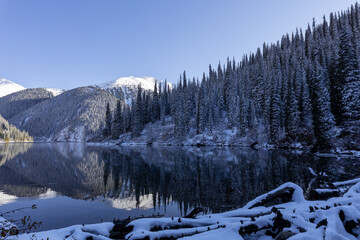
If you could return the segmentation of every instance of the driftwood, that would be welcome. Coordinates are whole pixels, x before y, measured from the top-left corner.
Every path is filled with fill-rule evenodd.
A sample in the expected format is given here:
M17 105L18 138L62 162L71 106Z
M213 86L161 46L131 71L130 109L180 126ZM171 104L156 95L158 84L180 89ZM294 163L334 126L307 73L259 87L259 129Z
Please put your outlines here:
M145 217L138 217L130 218L130 215L128 218L124 219L115 219L113 220L114 226L112 230L111 229L109 238L114 239L125 239L125 236L131 232L132 230L133 232L133 226L129 225L129 223L137 219L150 218L159 218L164 216L159 214L157 215L156 215Z
M256 203L250 207L248 208L250 209L261 206L269 207L277 204L289 202L292 198L293 192L294 194L294 189L290 187L286 187L286 188L281 189L278 191L268 195L267 197L259 202Z
M202 213L206 211L206 208L201 207L197 207L193 209L189 214L184 217L185 218L194 218L200 213Z

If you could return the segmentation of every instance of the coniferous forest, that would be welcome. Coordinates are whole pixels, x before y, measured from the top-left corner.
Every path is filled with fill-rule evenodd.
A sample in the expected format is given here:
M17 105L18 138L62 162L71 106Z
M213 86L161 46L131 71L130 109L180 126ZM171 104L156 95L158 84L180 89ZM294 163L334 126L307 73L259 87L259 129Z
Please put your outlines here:
M29 135L28 132L24 131L21 131L14 126L8 123L9 122L0 115L0 143L3 142L32 142L33 140L32 136Z
M207 74L204 73L201 79L187 78L185 70L175 87L169 88L168 84L155 84L153 92L143 91L139 85L137 95L130 105L122 105L120 101L113 112L108 105L103 135L118 139L121 134L131 132L131 138L139 137L146 124L160 121L162 126L170 123L164 119L172 119L174 139L185 141L192 130L199 134L211 135L222 126L236 133L239 138L251 137L255 139L261 139L268 144L285 147L307 146L317 150L337 149L360 149L360 6L356 4L344 12L330 14L329 18L324 17L321 23L313 22L305 29L298 29L290 34L283 35L280 41L270 44L265 44L255 52L244 56L239 63L233 59L228 59L226 63L214 67L210 65Z

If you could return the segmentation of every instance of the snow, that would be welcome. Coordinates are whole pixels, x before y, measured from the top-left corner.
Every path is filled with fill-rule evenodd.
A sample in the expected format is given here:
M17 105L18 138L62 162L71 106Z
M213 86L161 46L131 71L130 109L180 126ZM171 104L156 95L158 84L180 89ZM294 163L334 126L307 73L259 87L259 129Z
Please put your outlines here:
M356 178L356 179L349 180L341 182L334 182L333 185L337 187L347 185L354 184L360 182L360 178Z
M55 97L65 92L67 90L52 88L45 88L46 90L52 93L54 97Z
M0 79L0 97L3 97L12 93L20 91L26 89L26 88L20 85L6 79Z
M118 144L123 146L130 145L145 145L151 143L154 145L170 145L177 146L181 145L188 146L227 146L250 147L254 142L258 142L257 147L262 147L266 148L265 142L260 139L244 137L239 137L239 130L236 128L228 129L225 121L221 126L217 126L211 133L208 132L200 134L196 134L195 119L191 119L190 124L190 129L188 137L183 142L177 139L174 133L174 126L173 119L169 116L165 116L165 126L161 126L161 120L154 123L149 123L145 125L140 137L132 139L129 133L122 134L118 140Z
M147 90L153 90L156 79L152 77L145 77L141 78L132 76L128 76L130 77L125 77L119 78L113 81L111 81L97 85L99 87L105 89L115 88L124 87L133 87L137 88L138 85L141 84L142 89Z
M294 192L292 196L292 200L295 202L300 203L305 201L302 188L295 184L290 182L282 184L280 187L279 187L273 190L268 193L262 195L256 198L248 203L244 206L244 209L248 209L252 207L255 203L259 202L266 198L269 194L272 194L282 189L287 188L293 188L294 190Z
M309 166L309 170L312 175L316 177L317 175L314 170L310 167Z
M236 240L236 239L240 240L244 239L239 235L238 230L239 229L235 226L227 228L221 228L215 231L208 231L201 234L198 234L194 236L187 237L181 238L184 240L211 240L228 239L232 239Z
M139 83L144 91L152 91L154 90L154 86L156 81L159 83L163 81L159 81L152 77L145 77L139 78L141 77L128 76L130 77L125 77L119 78L113 81L111 81L96 85L95 86L103 89L109 92L113 95L117 97L124 98L125 103L129 105L131 105L132 101L132 99L136 97L137 90ZM172 87L171 83L167 83L168 87L171 89ZM120 94L123 96L118 96L120 91Z
M73 128L72 128L68 126L61 130L55 137L51 137L48 141L62 142L81 142L85 140L85 128L84 126L80 126Z
M78 225L73 226L61 229L46 231L42 232L25 234L19 235L14 239L22 240L35 239L49 239L54 240L73 239L84 240L88 237L92 237L99 240L104 239L108 239L109 233L113 226L113 223L99 223L101 224ZM32 238L35 236L37 238Z

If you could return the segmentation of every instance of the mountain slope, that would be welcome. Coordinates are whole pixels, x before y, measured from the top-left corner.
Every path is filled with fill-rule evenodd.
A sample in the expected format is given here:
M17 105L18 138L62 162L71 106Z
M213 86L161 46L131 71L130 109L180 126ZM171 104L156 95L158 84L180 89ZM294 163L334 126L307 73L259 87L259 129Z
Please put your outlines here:
M45 89L41 88L37 88L35 89L27 89L10 94L1 98L0 99L0 113L4 118L9 119L22 112L43 101L51 98L55 95Z
M24 87L20 85L10 81L6 79L0 79L0 98L7 95L15 92L20 91L25 89Z
M26 130L37 140L56 141L81 141L88 140L99 134L104 119L106 102L109 102L113 109L118 99L102 89L95 87L82 87L67 91L60 95L42 102L13 117L9 121L21 129Z

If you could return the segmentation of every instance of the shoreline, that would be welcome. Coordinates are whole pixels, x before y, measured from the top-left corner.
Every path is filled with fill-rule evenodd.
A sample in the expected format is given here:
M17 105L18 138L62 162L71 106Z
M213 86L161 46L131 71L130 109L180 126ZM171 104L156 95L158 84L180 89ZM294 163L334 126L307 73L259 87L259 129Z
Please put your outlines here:
M317 151L315 152L311 151L311 148L294 148L280 147L272 145L264 144L260 145L260 144L253 146L249 145L233 144L205 144L205 145L182 143L169 143L153 142L155 143L139 142L130 141L128 142L121 142L117 140L111 140L109 141L43 141L21 142L12 141L10 142L0 142L0 145L13 144L26 144L30 143L35 144L53 144L60 143L64 144L68 143L75 144L85 144L90 146L115 147L119 146L124 147L134 147L138 146L155 147L173 147L206 148L212 147L225 148L240 148L256 150L275 150L296 151L300 151L309 152L319 157L332 157L355 158L360 158L360 151L354 150L346 150L332 149L328 151Z
M330 183L325 186L313 186L305 191L297 185L291 182L285 183L270 191L255 198L240 208L215 214L202 214L206 210L201 207L196 208L186 216L178 218L157 216L118 220L96 224L74 225L64 228L16 235L17 239L27 239L31 236L41 239L63 239L71 236L77 239L154 239L158 238L171 239L186 237L186 239L217 239L221 237L227 239L237 239L241 240L245 237L267 237L271 239L277 239L281 236L286 236L292 239L320 239L328 237L340 236L355 240L360 232L360 177L342 182ZM312 191L318 193L321 198L313 198L308 194ZM333 195L327 195L330 191ZM322 201L321 197L326 197Z

